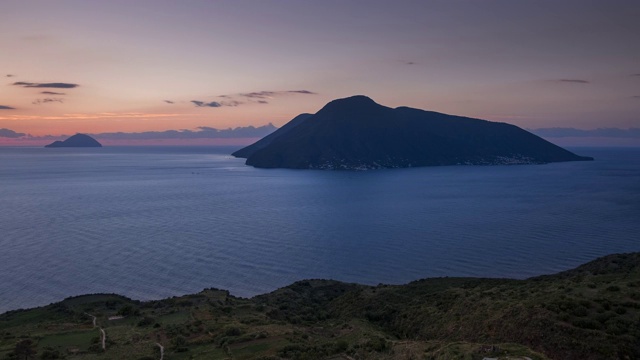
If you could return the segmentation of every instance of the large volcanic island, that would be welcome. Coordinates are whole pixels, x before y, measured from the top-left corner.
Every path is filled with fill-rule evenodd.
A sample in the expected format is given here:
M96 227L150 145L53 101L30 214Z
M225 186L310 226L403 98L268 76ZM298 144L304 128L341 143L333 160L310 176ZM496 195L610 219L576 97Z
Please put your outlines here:
M391 108L378 104L368 97L362 95L331 101L315 114L301 114L279 129L253 144L233 153L235 157L246 158L246 164L260 168L329 169L341 169L350 170L448 165L481 165L540 164L556 162L594 160L590 157L579 156L514 125L446 114L406 107Z

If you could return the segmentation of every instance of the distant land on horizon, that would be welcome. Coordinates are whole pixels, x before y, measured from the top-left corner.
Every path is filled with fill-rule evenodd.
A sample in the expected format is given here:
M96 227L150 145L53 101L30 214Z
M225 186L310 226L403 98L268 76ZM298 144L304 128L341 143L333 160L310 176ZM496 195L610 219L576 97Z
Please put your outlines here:
M89 135L83 134L77 133L79 134L74 135L63 141L55 141L49 145L45 145L46 148L72 147L103 147L100 143Z
M325 169L344 169L351 170L448 165L486 165L541 164L555 162L594 160L590 157L579 156L514 125L439 113L406 107L390 108L378 104L366 96L359 95L331 101L315 114L301 114L279 129L253 144L234 152L233 156L247 159L245 164L260 168Z
M270 123L265 125L255 126L251 125L232 128L220 129L208 126L200 126L194 129L188 129L153 131L125 132L119 131L113 132L85 133L99 141L102 145L115 146L228 146L245 147L270 134L279 129L274 124ZM582 129L561 127L551 128L523 128L528 131L562 147L640 147L640 128L610 128ZM70 136L65 134L59 135L34 135L5 128L0 128L0 146L43 146L53 141L58 140L62 141Z

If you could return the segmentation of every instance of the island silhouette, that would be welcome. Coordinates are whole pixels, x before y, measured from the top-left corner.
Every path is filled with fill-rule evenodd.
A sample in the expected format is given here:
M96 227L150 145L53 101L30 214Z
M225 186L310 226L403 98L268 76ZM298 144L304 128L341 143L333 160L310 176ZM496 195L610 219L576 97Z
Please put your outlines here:
M233 156L247 159L245 164L260 168L327 169L342 169L349 170L447 165L482 165L541 164L554 162L592 160L594 158L579 156L514 125L440 113L407 107L390 108L379 104L366 96L359 95L331 101L315 114L301 114L279 129L253 144L234 152Z
M100 143L89 135L83 134L78 133L70 137L63 141L56 141L52 143L44 146L47 148L70 147L103 147Z

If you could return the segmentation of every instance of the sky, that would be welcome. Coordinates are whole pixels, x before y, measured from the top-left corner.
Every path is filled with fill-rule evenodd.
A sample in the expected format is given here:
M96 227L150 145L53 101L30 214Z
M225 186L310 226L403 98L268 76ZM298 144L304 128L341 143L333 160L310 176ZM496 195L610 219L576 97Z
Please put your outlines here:
M589 130L600 128L640 128L640 1L544 0L420 0L416 1L340 0L171 1L3 0L0 6L0 104L0 144L71 133L156 132L274 125L278 128L302 112L315 112L331 100L361 93L388 107L406 106L515 124L527 129L562 128Z

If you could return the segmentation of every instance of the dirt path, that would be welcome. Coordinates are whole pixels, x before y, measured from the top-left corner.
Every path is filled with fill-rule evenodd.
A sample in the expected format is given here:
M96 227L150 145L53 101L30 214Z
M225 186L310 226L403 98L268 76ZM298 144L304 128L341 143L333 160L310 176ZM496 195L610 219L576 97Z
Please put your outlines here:
M156 344L160 349L160 360L163 360L164 354L164 348L160 343L156 343Z
M96 316L94 316L85 312L84 314L89 316L92 317L93 321L93 326L94 328L98 325L96 323L97 319Z
M103 351L106 351L106 332L100 327L99 329L101 333L101 344ZM92 317L93 321L93 326L94 328L97 327L97 317L85 312L84 314L89 316Z
M103 351L106 351L106 332L101 328L100 327L101 335L101 343Z

